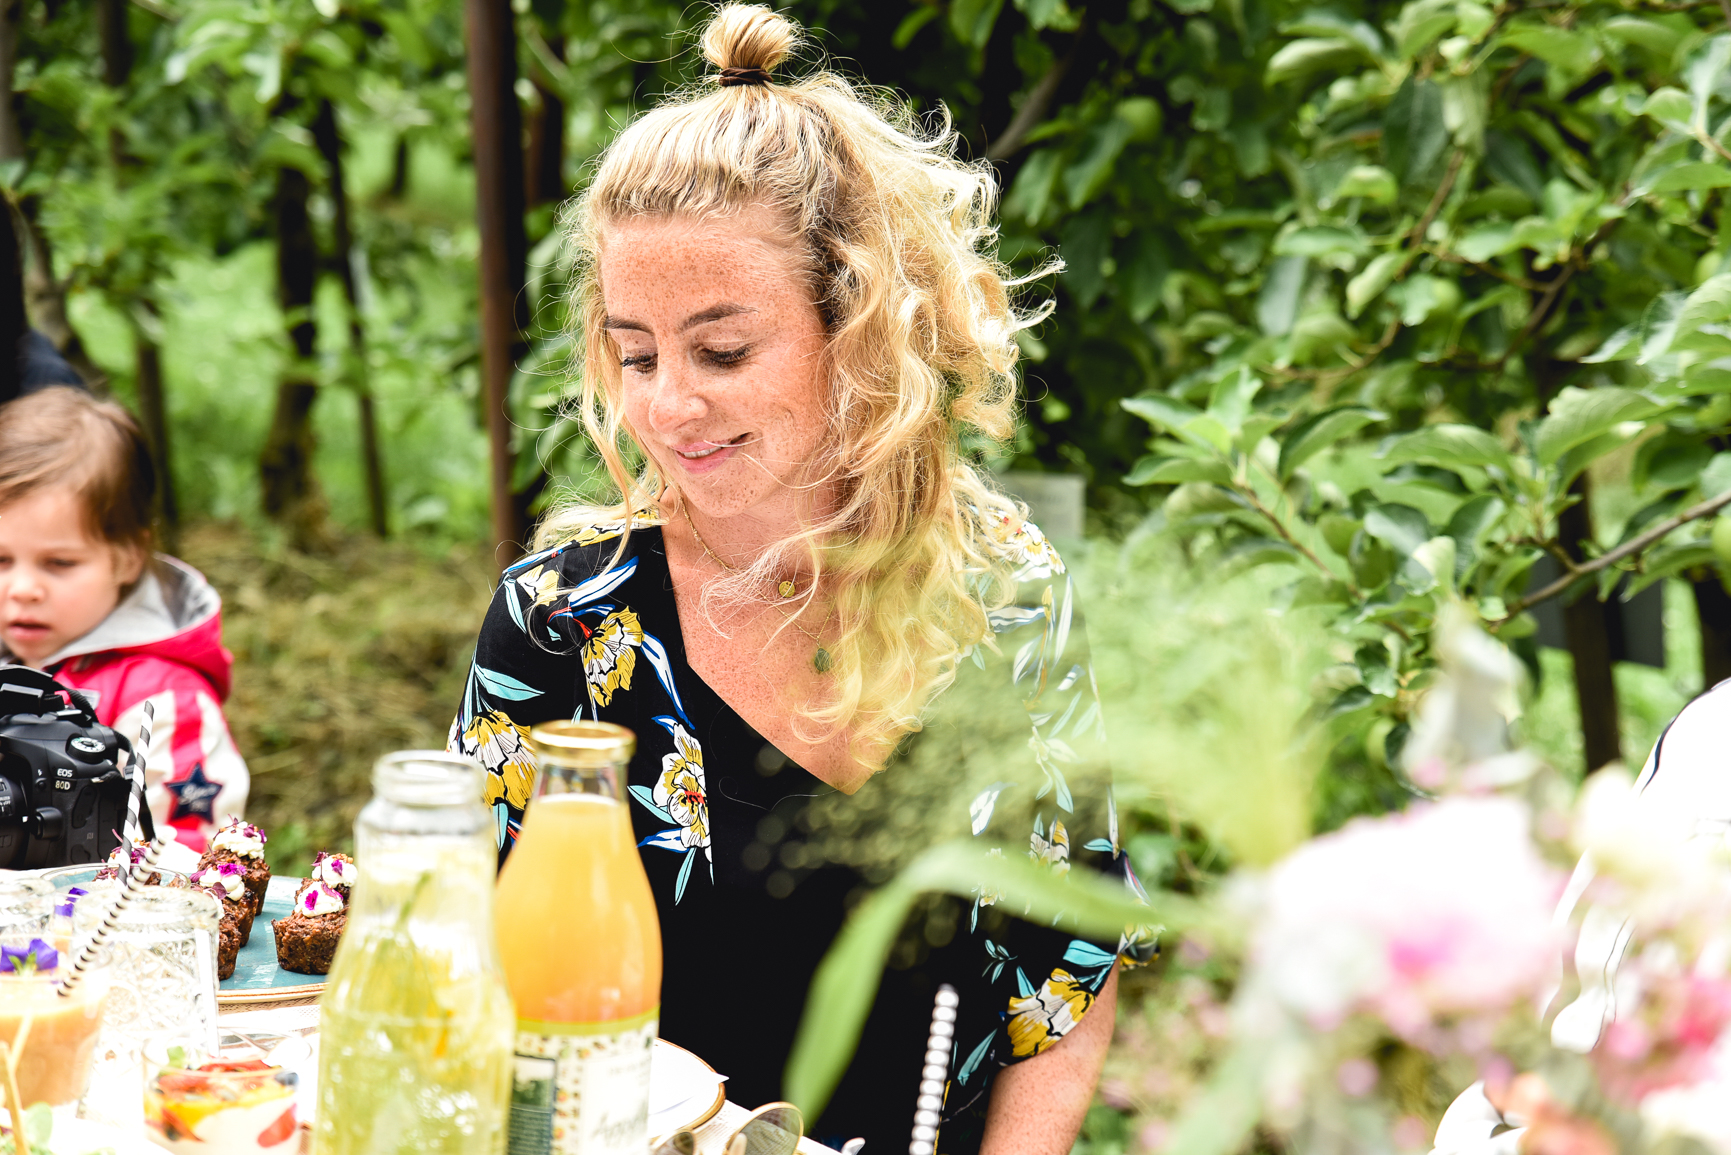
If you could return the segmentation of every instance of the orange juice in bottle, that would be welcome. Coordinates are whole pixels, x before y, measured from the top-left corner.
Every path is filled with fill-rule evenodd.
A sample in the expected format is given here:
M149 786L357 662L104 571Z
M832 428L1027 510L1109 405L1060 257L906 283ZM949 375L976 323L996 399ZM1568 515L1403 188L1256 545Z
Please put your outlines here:
M520 836L499 876L495 914L504 971L518 1020L509 1155L641 1155L647 1141L648 1093L651 1050L658 1023L662 958L656 906L638 853L623 792L635 738L629 729L608 723L575 721L546 723L531 730L530 745L540 766L534 795L525 813Z

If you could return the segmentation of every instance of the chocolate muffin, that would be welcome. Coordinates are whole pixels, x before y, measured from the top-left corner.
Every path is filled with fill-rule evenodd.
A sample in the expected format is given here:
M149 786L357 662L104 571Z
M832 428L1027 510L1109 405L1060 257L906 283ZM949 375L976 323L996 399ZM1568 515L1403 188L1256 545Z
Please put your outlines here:
M245 941L235 911L246 909L250 926L250 901L243 888L241 898L237 901L228 901L226 893L220 885L204 886L195 880L190 889L210 894L217 899L221 912L217 950L217 976L220 981L230 978L234 972L238 953Z
M271 875L264 854L264 846L268 839L259 828L236 818L231 818L212 838L199 863L200 869L219 867L226 863L239 864L244 870L244 884L252 899L252 909L255 916L260 912Z
M330 886L315 880L296 898L294 910L288 917L272 922L279 965L283 970L312 975L327 975L346 922L346 900Z
M98 881L119 879L121 868L135 866L142 862L148 851L150 844L149 840L135 840L130 846L122 845L115 848L110 854L103 867L99 869L94 878ZM161 871L154 871L144 879L144 885L160 885L162 881Z
M192 885L214 895L221 903L225 918L232 918L237 927L240 947L247 944L255 917L251 894L244 885L244 868L235 863L225 863L219 866L205 868L192 875Z

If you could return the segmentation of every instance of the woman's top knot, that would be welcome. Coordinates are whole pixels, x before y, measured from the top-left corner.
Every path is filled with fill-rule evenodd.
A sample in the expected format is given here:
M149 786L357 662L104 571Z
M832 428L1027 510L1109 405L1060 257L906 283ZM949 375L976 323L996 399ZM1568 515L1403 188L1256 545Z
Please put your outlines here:
M757 67L745 68L731 67L720 70L719 83L721 87L756 85L764 85L770 82L770 74L766 69Z
M789 55L799 40L799 29L793 22L762 5L731 3L720 8L705 29L702 38L702 51L706 59L720 71L720 84L725 87L768 84L772 70Z

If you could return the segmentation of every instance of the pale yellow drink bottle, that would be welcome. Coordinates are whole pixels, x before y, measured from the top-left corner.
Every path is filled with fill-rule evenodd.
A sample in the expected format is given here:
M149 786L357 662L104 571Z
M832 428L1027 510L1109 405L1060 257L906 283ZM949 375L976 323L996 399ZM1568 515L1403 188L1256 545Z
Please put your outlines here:
M662 963L660 933L654 899L636 847L623 789L636 738L628 729L604 722L552 722L533 728L529 740L540 770L517 842L500 874L494 907L505 977L518 1016L509 1151L513 1155L642 1155L647 1141L650 1059L658 1024Z

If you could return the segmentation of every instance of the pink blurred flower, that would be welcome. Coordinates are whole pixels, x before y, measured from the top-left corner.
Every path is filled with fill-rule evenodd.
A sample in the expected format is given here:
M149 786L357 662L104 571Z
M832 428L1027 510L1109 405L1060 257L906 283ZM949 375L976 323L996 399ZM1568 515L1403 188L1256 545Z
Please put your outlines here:
M1640 1003L1626 1009L1609 1026L1593 1057L1605 1090L1630 1105L1638 1102L1653 1091L1697 1082L1711 1073L1712 1049L1731 1021L1731 978L1674 974L1642 975Z
M1334 834L1314 839L1276 865L1267 880L1265 914L1254 936L1252 956L1257 982L1282 1006L1318 1029L1330 1029L1354 1013L1374 1013L1400 1036L1420 1045L1439 1045L1433 1026L1441 1018L1496 1013L1538 990L1554 967L1561 947L1549 920L1564 877L1540 858L1529 836L1529 810L1514 799L1481 796L1452 798L1414 806L1404 813L1356 821Z

